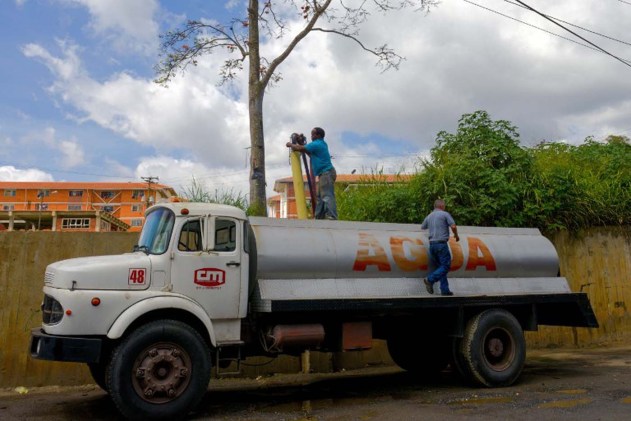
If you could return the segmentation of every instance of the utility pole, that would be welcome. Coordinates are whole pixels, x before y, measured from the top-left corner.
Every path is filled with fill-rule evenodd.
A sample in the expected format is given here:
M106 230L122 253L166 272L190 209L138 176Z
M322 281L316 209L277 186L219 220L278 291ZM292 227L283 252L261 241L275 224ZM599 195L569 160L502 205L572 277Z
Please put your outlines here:
M151 197L152 193L152 184L157 183L155 182L159 181L159 177L155 176L149 176L147 177L140 177L143 181L147 182L148 186L148 192L146 200L146 207L148 208L151 204L155 203L155 195L153 198Z

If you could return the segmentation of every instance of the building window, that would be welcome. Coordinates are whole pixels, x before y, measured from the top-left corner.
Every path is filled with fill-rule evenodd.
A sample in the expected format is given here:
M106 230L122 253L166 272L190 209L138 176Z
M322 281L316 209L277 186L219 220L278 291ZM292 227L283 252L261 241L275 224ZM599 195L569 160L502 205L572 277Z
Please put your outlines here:
M51 192L50 190L46 189L42 189L38 191L38 195L37 195L39 198L46 197L50 196Z
M100 197L104 199L106 199L113 198L115 194L114 193L113 191L101 191L100 193Z
M16 190L12 189L5 189L4 192L4 196L7 197L15 197L16 195Z
M68 210L71 211L80 211L82 210L82 206L80 205L68 205Z
M102 210L106 212L112 213L114 211L114 207L112 206L102 206Z
M144 221L140 218L135 218L131 220L131 224L129 224L133 227L138 227L142 226L143 222Z
M133 190L132 193L132 198L134 199L143 198L144 196L144 191L140 190Z
M3 211L13 211L14 209L14 205L3 205Z
M131 211L134 212L140 212L141 210L141 205L135 204L137 205L132 205L131 207Z
M70 190L69 193L69 197L82 197L83 195L83 191L81 190Z
M85 229L90 227L90 218L62 218L62 229Z

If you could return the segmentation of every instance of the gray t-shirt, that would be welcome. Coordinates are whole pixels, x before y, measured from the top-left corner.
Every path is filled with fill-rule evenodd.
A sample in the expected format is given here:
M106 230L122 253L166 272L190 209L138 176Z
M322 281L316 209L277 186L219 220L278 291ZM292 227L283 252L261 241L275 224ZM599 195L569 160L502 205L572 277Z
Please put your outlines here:
M421 229L429 229L429 238L430 242L441 241L448 241L450 235L449 230L451 225L455 225L455 222L451 215L447 212L439 209L434 209L424 220L421 225Z

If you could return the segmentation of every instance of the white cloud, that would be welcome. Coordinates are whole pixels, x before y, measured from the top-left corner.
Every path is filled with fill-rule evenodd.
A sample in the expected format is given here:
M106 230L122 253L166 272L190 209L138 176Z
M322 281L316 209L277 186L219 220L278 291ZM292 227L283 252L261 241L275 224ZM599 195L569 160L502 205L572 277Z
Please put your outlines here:
M159 7L157 0L106 0L66 0L67 2L80 5L87 8L92 19L89 25L96 35L100 37L105 37L106 42L113 43L114 47L120 52L132 53L153 54L157 46L159 29L154 17L158 11Z
M64 139L60 139L56 130L52 127L46 127L40 130L33 130L18 139L17 141L7 140L7 149L14 154L18 151L21 151L21 159L28 161L36 161L37 157L44 158L44 162L51 166L56 163L60 166L60 170L70 169L86 163L84 148L76 138Z
M82 67L77 46L59 43L63 55L55 56L39 45L29 44L23 50L26 56L40 60L55 74L56 80L50 88L51 92L77 111L77 121L92 121L129 139L154 147L161 152L182 149L193 152L197 159L212 165L241 163L248 140L247 110L243 104L225 96L213 84L209 84L203 75L218 69L207 63L201 63L199 67L191 69L184 77L178 77L166 88L156 85L153 81L134 77L126 73L115 74L107 81L100 83L90 78Z
M0 181L54 181L53 177L49 174L37 169L19 169L12 166L0 166Z
M115 181L119 181L123 178L137 180L138 178L135 174L134 169L117 161L113 160L109 158L104 158L104 165L109 173L116 176Z
M25 45L21 50L26 57L39 59L42 63L46 65L51 72L61 80L73 80L85 78L81 73L80 60L77 53L78 46L59 39L58 43L64 54L64 57L55 57L40 45L32 43Z
M75 140L63 140L58 143L58 148L62 155L62 164L64 168L72 168L80 165L85 163L85 155L82 146Z
M247 182L247 176L250 170L246 168L237 169L226 167L218 167L210 168L202 163L184 159L176 159L167 156L143 157L136 169L136 178L152 176L158 176L160 183L168 184L181 193L191 186L194 178L197 183L206 187L208 191L228 191L232 190L236 193L246 194L250 191Z
M279 85L268 90L265 97L265 126L268 193L275 179L289 174L285 144L291 132L307 132L315 125L324 127L340 173L383 166L388 171L413 167L415 158L431 149L438 130L454 131L460 115L480 109L488 110L494 119L506 119L519 127L524 142L533 143L543 139L566 139L576 142L591 134L604 135L629 128L631 78L625 66L604 55L462 2L443 2L427 16L409 12L373 15L360 36L369 48L386 42L406 58L400 70L382 73L374 66L375 58L347 39L321 33L310 34L280 67L283 78ZM247 188L249 170L245 166L249 136L245 73L235 82L230 95L215 86L224 54L200 58L198 66L175 78L167 89L125 71L112 74L107 80L97 81L84 68L81 48L68 42L59 42L60 54L55 54L35 43L23 48L24 55L42 61L56 77L49 91L72 111L78 122L91 122L141 144L155 148L157 156L140 160L135 176L156 175L175 186L188 183L193 175L214 183ZM156 37L152 18L158 5L154 2L100 2L96 0L71 0L90 8L95 32L120 31L148 42ZM567 0L544 6L547 13L624 38L631 9L601 7L597 3L581 6ZM504 12L557 33L563 32L534 14L507 4L493 5ZM271 40L261 48L271 58L283 50L287 40ZM390 146L374 136L400 140L391 143L400 150L413 151L407 157L388 150ZM342 138L344 132L356 132L368 139L355 145ZM134 29L145 27L146 38ZM128 17L117 19L129 11L128 7L134 10ZM184 158L169 158L170 153Z

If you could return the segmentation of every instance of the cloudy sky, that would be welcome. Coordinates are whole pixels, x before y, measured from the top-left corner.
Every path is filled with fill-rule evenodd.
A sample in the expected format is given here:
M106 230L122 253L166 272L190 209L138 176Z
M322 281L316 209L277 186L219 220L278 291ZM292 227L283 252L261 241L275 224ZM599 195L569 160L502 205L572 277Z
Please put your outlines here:
M495 119L506 119L518 126L524 146L544 140L562 140L578 144L591 135L600 140L610 134L631 135L631 65L602 52L540 16L507 0L444 0L428 14L417 12L373 13L359 35L370 48L386 43L406 58L399 70L382 73L371 56L346 39L322 33L312 33L280 68L283 80L267 92L264 100L268 195L272 193L274 179L291 175L285 143L293 131L307 134L314 125L324 127L338 173L385 171L413 171L419 156L426 156L440 130L454 132L460 115L484 109ZM0 181L140 181L141 177L153 176L179 190L190 185L193 176L211 190L248 193L248 154L247 87L243 77L229 86L218 87L218 71L227 55L208 56L164 88L154 83L160 34L190 19L210 19L221 22L245 15L245 0L2 0L0 11ZM623 61L631 59L631 0L526 0L529 4ZM272 59L290 40L266 40L262 50ZM302 22L295 13L295 26Z

